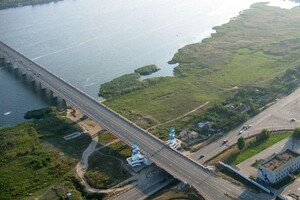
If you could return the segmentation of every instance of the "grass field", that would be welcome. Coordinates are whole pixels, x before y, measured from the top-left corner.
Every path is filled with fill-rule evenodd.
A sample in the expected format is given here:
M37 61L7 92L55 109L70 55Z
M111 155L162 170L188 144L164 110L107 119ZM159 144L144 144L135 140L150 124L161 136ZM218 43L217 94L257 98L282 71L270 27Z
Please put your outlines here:
M34 122L27 122L11 127L0 128L0 131L0 199L17 199L28 196L31 192L34 196L35 193L48 187L53 184L64 180L64 176L68 174L78 161L76 158L79 158L77 154L72 153L68 145L73 146L73 150L77 153L82 153L83 147L87 145L90 141L83 137L81 142L78 137L72 141L61 144L62 136L65 134L78 129L70 125L70 122L52 116L52 117ZM53 146L48 143L47 141L53 142ZM59 126L50 126L55 124L59 124ZM64 154L59 153L64 151ZM78 146L75 145L79 142Z
M135 120L136 115L146 118L146 122L141 122L141 126L148 128L156 124L165 122L180 116L192 110L210 100L212 106L216 102L222 102L226 97L230 95L230 90L235 86L252 86L269 87L272 80L282 74L289 68L295 68L300 66L300 42L296 39L300 37L300 28L299 24L300 16L300 8L296 7L291 10L268 6L262 3L256 4L228 23L214 28L216 31L210 38L206 38L200 43L188 45L180 49L174 56L172 61L179 64L174 70L175 77L164 77L157 83L148 87L130 92L126 94L109 99L105 102L110 107L131 119Z
M89 157L89 167L85 175L86 178L88 183L92 186L96 188L102 189L106 189L111 187L130 177L130 175L124 167L121 161L113 157L105 155L100 154L96 152Z
M261 143L258 143L258 144L254 142L250 144L248 143L245 149L236 153L232 155L227 155L227 157L224 161L224 162L233 166L234 166L253 156L267 148L288 137L292 135L292 133L290 132L281 132L283 133L272 134L268 139Z

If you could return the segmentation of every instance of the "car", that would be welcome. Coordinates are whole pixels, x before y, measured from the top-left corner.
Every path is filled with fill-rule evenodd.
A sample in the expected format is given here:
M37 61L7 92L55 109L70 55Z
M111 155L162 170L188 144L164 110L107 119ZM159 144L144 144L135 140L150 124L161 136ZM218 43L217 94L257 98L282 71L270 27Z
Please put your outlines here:
M238 134L239 135L243 133L243 130L240 130Z
M295 118L291 118L290 121L291 122L295 122L297 120Z
M247 130L251 128L253 126L250 124L248 125L244 125L242 129Z
M206 156L203 155L201 155L200 154L199 159L201 159Z
M223 140L223 144L225 144L229 141L226 139L225 139Z

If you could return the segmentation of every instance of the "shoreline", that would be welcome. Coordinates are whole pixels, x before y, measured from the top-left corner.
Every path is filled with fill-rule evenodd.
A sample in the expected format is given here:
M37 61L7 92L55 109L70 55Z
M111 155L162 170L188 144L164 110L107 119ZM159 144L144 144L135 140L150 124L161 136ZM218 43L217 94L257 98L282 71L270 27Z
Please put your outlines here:
M29 0L15 0L17 1L12 1L6 2L4 1L0 2L0 10L10 9L13 8L17 8L27 6L34 6L39 5L52 3L56 3L64 0L39 0L35 1Z

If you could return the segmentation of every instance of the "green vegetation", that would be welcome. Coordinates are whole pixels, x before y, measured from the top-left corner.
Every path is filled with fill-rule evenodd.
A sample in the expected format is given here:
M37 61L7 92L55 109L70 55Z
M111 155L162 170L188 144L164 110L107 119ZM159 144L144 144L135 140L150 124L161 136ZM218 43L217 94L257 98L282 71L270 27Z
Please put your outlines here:
M257 144L262 143L267 140L270 136L270 134L268 130L267 129L263 129L260 133L255 136L255 141Z
M112 156L118 158L122 160L124 160L129 157L131 156L131 148L125 144L124 145L121 141L112 144L108 147L105 147L99 150L99 152L103 153L103 154Z
M137 68L139 69L134 70L134 72L139 74L143 76L148 75L149 75L156 72L160 70L156 65L152 64L153 65L148 65L143 67Z
M130 175L124 167L122 162L116 158L109 156L104 155L97 153L93 153L89 159L89 167L85 175L85 177L87 181L92 187L102 189L106 189L111 187L130 177Z
M245 141L244 137L240 137L237 142L238 147L240 150L244 149L245 145Z
M0 9L4 9L8 8L24 6L29 5L35 5L48 3L53 2L63 1L61 0L3 0L1 1L0 2Z
M297 139L300 139L300 129L298 126L293 132L293 137Z
M271 134L267 139L261 140L262 139L257 140L257 139L253 142L247 143L245 148L242 150L237 152L232 155L230 155L226 158L224 162L233 166L237 165L238 164L251 157L267 148L280 141L292 135L292 133L290 132L281 132L283 133ZM258 138L261 138L263 136L258 136ZM260 134L262 135L266 134L264 133Z
M54 111L54 108L46 107L48 108L44 108L30 111L26 112L24 118L27 119L40 119L44 117L48 114Z
M129 93L129 92L147 87L150 85L156 84L158 82L159 78L153 79L148 79L141 81L140 78L140 74L136 73L130 73L132 74L127 74L112 80L112 81L102 84L99 92L99 96L101 96L105 98L110 98L114 96L119 96L123 94Z
M111 95L106 104L127 117L134 120L134 115L145 117L150 124L140 123L143 127L148 128L155 124L163 123L183 115L210 100L209 107L213 107L210 114L203 114L206 108L192 114L176 122L177 128L186 127L192 128L200 120L204 118L211 118L216 129L226 131L244 121L247 117L255 114L268 103L281 96L293 91L299 85L300 49L300 28L299 23L300 17L299 6L289 10L268 6L262 3L254 5L239 16L228 23L214 28L216 32L209 38L204 39L201 43L192 44L180 49L174 56L171 62L180 64L174 70L174 77L161 77L155 84L140 88L116 97ZM226 111L228 115L235 119L234 122L226 121L228 117L217 112L219 110ZM163 126L152 131L160 136L167 127ZM242 107L250 107L248 111L242 113ZM240 96L238 100L233 100L236 94ZM247 94L250 87L251 94ZM167 124L168 128L174 124ZM244 99L243 93L247 95Z
M66 180L78 161L83 151L91 141L90 137L83 135L77 138L67 141L63 139L65 135L76 131L80 131L79 127L63 117L56 116L54 113L49 113L44 119L24 123L11 127L0 128L0 199L20 199L32 194L33 195L42 191L53 185L58 183L57 188L66 188L74 190L73 194L75 199L82 199L82 195L76 190L74 185ZM61 197L67 194L63 192L56 192L57 195Z

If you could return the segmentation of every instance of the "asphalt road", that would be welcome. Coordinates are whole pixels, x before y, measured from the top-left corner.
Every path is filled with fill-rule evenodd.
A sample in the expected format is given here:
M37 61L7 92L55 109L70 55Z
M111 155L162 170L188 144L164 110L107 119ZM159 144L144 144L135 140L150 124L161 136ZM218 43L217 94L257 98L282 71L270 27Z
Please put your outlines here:
M225 135L215 142L208 145L191 155L191 158L200 163L204 163L206 161L224 150L230 146L236 143L239 137L249 137L256 134L260 132L264 129L273 130L291 130L300 125L300 88L299 88L289 95L281 99L268 108L263 111L257 115L250 119L242 125ZM239 131L242 129L243 125L248 125L250 123L253 127L245 131L239 135ZM294 117L296 120L294 123L289 120ZM223 144L224 139L228 140L228 144ZM201 155L206 156L200 159L199 159Z
M104 128L125 142L130 145L137 141L139 143L141 151L147 155L152 161L176 178L184 182L188 183L196 189L207 199L215 200L216 199L230 199L226 196L230 196L234 198L251 200L252 199L271 199L271 196L264 194L255 194L244 188L236 186L225 180L213 176L195 162L178 152L171 149L158 139L111 110L104 105L99 103L89 96L39 65L4 44L5 43L0 42L0 54L4 56L4 58L12 63L16 67L33 75L36 81L41 83L45 87L51 90L58 96L62 98L71 105L78 108L85 114L98 123Z
M145 178L145 180L140 184L114 198L114 200L119 200L130 199L139 200L147 198L149 196L157 191L158 191L170 183L170 182L175 179L170 175L161 169L158 171L150 177Z

